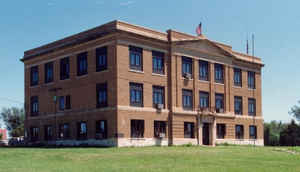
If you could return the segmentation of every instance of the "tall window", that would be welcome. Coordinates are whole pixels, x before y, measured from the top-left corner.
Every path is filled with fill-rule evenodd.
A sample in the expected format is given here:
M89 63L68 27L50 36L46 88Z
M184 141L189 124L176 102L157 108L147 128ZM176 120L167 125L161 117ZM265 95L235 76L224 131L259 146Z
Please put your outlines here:
M60 80L64 80L69 78L70 66L69 62L69 58L67 57L60 60Z
M143 138L144 136L144 120L131 120L131 138Z
M238 68L234 68L234 85L237 86L242 87L242 70Z
M53 127L50 125L48 125L44 127L45 134L44 135L46 141L51 140L52 140L53 136Z
M236 139L243 139L244 137L244 130L243 125L236 125L235 127L235 131Z
M184 109L192 109L193 107L193 97L192 93L193 94L192 90L182 89L182 105Z
M255 72L249 71L248 72L248 88L253 89L255 89Z
M70 136L70 128L68 123L64 123L66 124L60 124L59 127L59 136L57 136L61 139L68 139Z
M64 96L60 96L59 99L59 110L62 111L65 109L65 101Z
M39 111L39 105L38 96L32 96L31 99L30 103L31 101L31 109L30 107L31 111L31 116L35 116L38 115Z
M130 64L130 69L132 69L142 71L143 69L143 60L142 62L143 55L142 57L143 50L142 48L131 46L129 46Z
M31 67L30 72L30 74L31 78L30 76L31 84L29 85L33 86L38 85L39 79L39 73L38 66L33 66L35 67Z
M257 127L252 125L250 126L249 127L249 138L252 139L256 139L257 137Z
M142 107L143 105L143 84L134 83L130 83L130 104L131 106L135 106Z
M200 107L203 108L208 108L209 106L209 94L210 93L201 91L199 92L200 102L199 100L200 104Z
M184 122L184 138L194 138L195 137L194 134L194 123L190 122Z
M154 106L158 104L160 104L164 105L164 87L158 86L153 86L153 104Z
M107 96L108 98L107 93L107 83L103 83L105 84L97 84L96 88L97 96L97 107L107 107L108 105Z
M251 116L255 116L256 114L256 99L252 98L248 98L248 115Z
M107 121L105 120L99 120L101 121L96 121L96 139L106 139L107 137Z
M164 53L155 51L152 51L152 65L153 73L164 74Z
M87 68L88 70L87 54L87 52L84 52L77 55L77 76L81 76L87 74L88 72Z
M31 141L38 141L39 139L39 128L37 127L31 127L30 130L30 134L31 138L30 136Z
M97 72L102 71L107 69L107 47L100 47L102 48L97 48L96 51L96 70Z
M215 71L215 82L218 83L224 83L224 68L222 64L216 64L214 65Z
M69 95L66 96L65 105L65 109L71 109L71 96Z
M243 110L242 109L242 103L243 105L242 101L242 97L238 96L235 96L234 99L234 108L235 114L237 114L241 115Z
M217 138L220 139L224 139L226 134L226 125L224 124L217 124Z
M87 126L86 122L78 122L77 125L77 139L82 140L87 139Z
M208 81L209 79L209 63L206 61L204 61L200 60L199 63L199 79L202 80Z
M54 76L53 73L53 62L48 62L50 63L46 63L44 67L45 71L45 83L49 83L53 81Z
M154 137L157 138L162 138L166 136L166 122L164 121L154 121Z
M223 113L224 111L224 94L220 94L216 93L215 96L215 100L216 112L219 113Z
M192 77L192 68L193 70L192 66L193 62L192 58L184 57L182 57L182 75L184 78L185 74L190 74Z

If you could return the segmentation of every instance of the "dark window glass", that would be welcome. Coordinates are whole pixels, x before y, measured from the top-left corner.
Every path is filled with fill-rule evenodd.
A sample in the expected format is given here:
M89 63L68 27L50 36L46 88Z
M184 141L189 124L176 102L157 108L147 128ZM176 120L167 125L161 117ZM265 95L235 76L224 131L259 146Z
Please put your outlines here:
M77 76L81 76L87 74L88 72L87 68L88 70L87 54L87 52L83 52L85 53L81 53L77 55Z
M65 105L65 109L71 109L71 97L72 96L68 95L67 94L66 98L65 102L66 100Z
M60 60L60 80L64 80L69 78L70 66L69 62L69 58L67 57Z
M184 109L192 109L193 107L193 97L192 93L193 94L192 90L190 90L182 89L182 105Z
M106 107L108 106L107 95L108 97L107 92L107 84L105 83L101 84L97 84L96 88L97 96L97 107Z
M218 83L224 83L224 68L222 64L216 64L214 65L215 69L215 82Z
M252 125L250 126L249 127L249 138L252 139L256 139L257 137L257 127Z
M130 104L131 106L135 106L142 107L143 105L143 86L142 84L134 83L130 83Z
M77 139L82 140L87 139L87 126L86 122L78 122L77 125Z
M164 105L164 87L157 86L153 86L153 105L156 106L154 105L160 104Z
M164 121L154 121L154 137L157 138L164 138L166 135L166 122Z
M107 47L103 47L101 48L97 48L96 51L96 70L97 72L102 71L107 69Z
M39 128L37 127L31 127L30 130L30 134L31 138L30 136L31 141L38 141L39 139Z
M31 86L33 86L38 85L39 81L39 73L38 66L33 66L35 67L31 67L30 74L31 78L30 76Z
M53 76L54 78L53 71L53 62L48 62L50 63L46 63L44 67L45 67L45 83L49 83L53 81Z
M155 51L153 51L152 54L152 65L153 73L164 74L164 53Z
M182 75L184 78L185 74L190 74L192 77L192 73L193 67L192 69L193 62L192 58L184 57L182 57Z
M220 139L224 139L226 134L226 125L224 124L217 124L217 138Z
M224 94L220 94L216 93L215 96L215 100L216 112L219 113L224 113Z
M209 93L208 92L204 92L200 91L199 94L200 100L199 101L201 109L202 108L208 108L209 106Z
M255 72L248 71L248 88L255 89Z
M244 130L243 125L236 125L235 130L236 139L243 139L244 137Z
M34 116L38 115L39 111L39 105L38 96L32 96L31 99L31 116Z
M208 81L209 79L209 63L206 61L204 61L200 60L199 63L199 79L202 80Z
M256 114L256 100L253 98L249 98L248 101L248 115L253 116L257 115Z
M57 136L61 139L66 139L70 138L70 128L68 123L64 123L66 124L60 124L59 127L59 136Z
M52 140L53 136L53 127L50 125L48 125L44 127L45 134L44 135L46 141L51 140Z
M144 136L144 120L131 120L131 138L143 138Z
M238 96L235 96L234 99L234 108L235 114L237 114L241 115L243 110L242 109L242 103L243 105L242 101L242 97Z
M194 138L194 123L188 122L184 122L184 138Z
M59 110L63 111L65 108L65 101L64 96L60 96L59 99Z
M242 70L237 68L234 68L234 85L237 86L242 87Z
M107 121L105 120L99 120L101 121L96 121L96 139L106 139L107 137Z
M130 46L129 47L130 63L130 68L135 70L139 70L141 71L143 70L142 65L143 65L142 56L143 49L138 47Z

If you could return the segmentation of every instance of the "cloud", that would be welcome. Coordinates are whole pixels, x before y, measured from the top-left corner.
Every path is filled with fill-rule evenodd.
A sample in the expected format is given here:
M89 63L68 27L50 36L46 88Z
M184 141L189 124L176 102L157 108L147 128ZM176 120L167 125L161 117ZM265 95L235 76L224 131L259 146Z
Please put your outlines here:
M135 3L134 1L128 1L124 2L122 2L121 1L120 6L127 6L131 5Z

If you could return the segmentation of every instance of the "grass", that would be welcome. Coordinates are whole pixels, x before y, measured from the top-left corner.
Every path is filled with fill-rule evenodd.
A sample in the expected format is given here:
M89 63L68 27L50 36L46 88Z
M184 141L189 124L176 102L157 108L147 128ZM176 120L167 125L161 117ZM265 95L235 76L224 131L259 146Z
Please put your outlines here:
M0 148L0 172L91 172L149 172L153 171L158 172L180 172L184 171L209 172L254 172L273 172L282 171L289 172L300 171L300 154L294 154L283 151L279 151L275 148L269 147L233 146L201 147L193 147L155 147L133 148L63 148L57 149L35 148ZM300 147L296 148L300 152Z

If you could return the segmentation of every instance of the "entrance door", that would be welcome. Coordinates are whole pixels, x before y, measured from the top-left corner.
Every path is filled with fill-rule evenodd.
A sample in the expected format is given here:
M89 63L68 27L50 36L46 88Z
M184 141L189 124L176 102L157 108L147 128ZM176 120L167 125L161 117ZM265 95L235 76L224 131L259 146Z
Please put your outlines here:
M203 141L203 145L209 145L209 139L210 141L209 137L210 139L209 130L209 123L203 123L203 136L202 134Z

